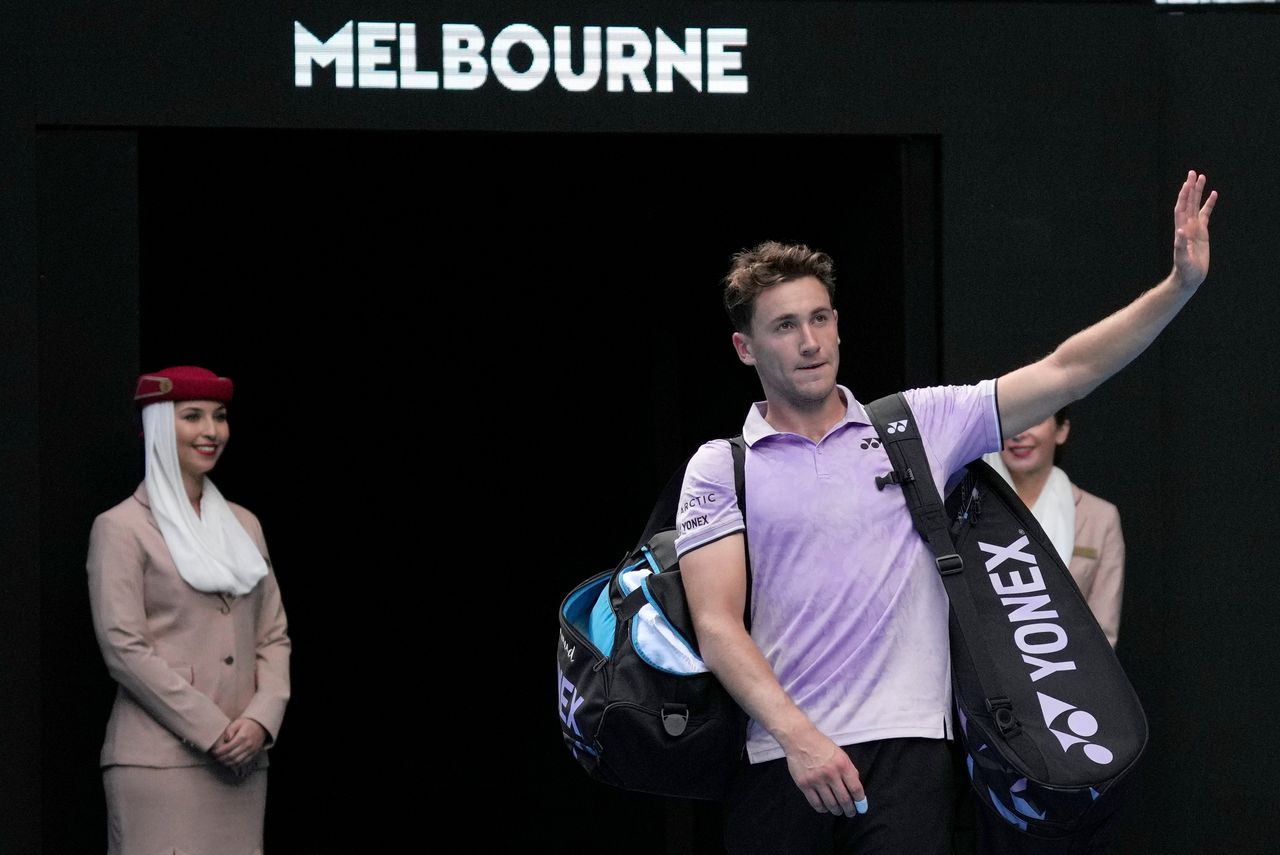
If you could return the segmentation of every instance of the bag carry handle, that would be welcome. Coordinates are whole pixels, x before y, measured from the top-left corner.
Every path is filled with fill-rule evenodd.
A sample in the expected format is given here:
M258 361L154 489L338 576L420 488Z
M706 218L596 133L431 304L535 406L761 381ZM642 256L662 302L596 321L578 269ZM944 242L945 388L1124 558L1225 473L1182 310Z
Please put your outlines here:
M881 491L890 484L899 485L916 529L930 548L970 656L974 661L976 677L986 705L1003 737L1007 739L1020 733L1021 725L1013 711L1009 697L992 683L998 675L982 637L981 624L972 593L964 577L964 562L956 550L948 525L948 516L933 478L925 450L912 413L904 395L898 393L875 400L865 408L894 468L892 472L875 478L876 488Z

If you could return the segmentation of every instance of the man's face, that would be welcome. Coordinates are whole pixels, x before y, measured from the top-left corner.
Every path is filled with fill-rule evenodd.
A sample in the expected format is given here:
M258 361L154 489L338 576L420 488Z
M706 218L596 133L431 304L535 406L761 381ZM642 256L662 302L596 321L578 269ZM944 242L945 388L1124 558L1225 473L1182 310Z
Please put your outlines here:
M827 290L817 278L809 276L775 285L762 292L755 302L751 332L747 334L735 333L732 339L741 361L757 369L767 399L771 402L784 403L798 410L813 410L826 402L835 389L839 359L836 311L832 307Z

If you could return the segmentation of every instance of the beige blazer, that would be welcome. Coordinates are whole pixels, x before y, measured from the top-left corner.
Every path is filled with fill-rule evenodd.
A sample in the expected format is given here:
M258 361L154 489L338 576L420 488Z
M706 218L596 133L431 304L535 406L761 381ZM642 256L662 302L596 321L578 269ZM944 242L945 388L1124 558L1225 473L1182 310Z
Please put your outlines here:
M180 578L149 505L142 485L133 496L97 517L91 531L87 568L94 630L109 672L119 685L101 753L100 764L169 767L202 765L214 762L208 753L234 718L253 718L267 730L270 745L277 737L290 691L289 672L290 641L278 586L268 558L268 574L246 595L238 597L197 591ZM258 519L243 507L229 506L265 557L268 553ZM266 752L261 753L257 765L266 766Z
M1125 547L1121 530L1119 513L1115 505L1083 490L1073 484L1072 488L1076 507L1074 548L1069 567L1071 573L1113 648L1117 644L1124 580Z

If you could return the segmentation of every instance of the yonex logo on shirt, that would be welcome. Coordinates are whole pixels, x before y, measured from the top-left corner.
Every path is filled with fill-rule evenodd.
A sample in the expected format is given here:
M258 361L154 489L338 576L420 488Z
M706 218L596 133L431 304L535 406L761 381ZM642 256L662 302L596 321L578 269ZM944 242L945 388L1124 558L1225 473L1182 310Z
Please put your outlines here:
M695 528L709 524L709 515L702 515L686 521L681 524L682 530L686 532L690 531Z

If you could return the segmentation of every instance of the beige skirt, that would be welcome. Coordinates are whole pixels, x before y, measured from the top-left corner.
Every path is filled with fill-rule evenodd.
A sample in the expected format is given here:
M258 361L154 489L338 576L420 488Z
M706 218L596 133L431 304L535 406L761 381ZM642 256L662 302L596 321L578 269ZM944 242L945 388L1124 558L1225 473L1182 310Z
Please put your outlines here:
M240 779L218 764L192 767L156 768L133 766L112 766L103 770L108 822L109 855L261 855L268 771L262 768Z

